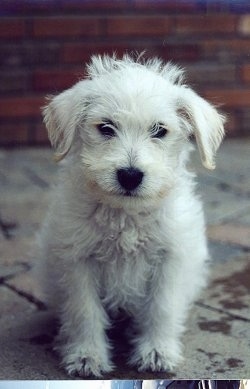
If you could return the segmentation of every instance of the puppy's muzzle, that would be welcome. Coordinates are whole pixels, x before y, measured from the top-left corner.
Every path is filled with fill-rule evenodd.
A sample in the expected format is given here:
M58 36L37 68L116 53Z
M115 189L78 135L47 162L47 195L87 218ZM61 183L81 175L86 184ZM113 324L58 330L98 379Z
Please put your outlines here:
M134 190L141 184L144 175L143 172L136 168L130 167L126 168L122 168L117 170L117 177L118 181L122 188L129 192Z

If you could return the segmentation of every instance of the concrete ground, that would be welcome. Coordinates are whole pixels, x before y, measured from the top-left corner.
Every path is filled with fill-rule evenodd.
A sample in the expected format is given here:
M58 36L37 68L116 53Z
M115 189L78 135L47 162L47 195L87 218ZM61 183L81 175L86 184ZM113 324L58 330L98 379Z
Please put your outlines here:
M116 355L117 369L112 375L106 375L104 379L119 378L132 378L151 379L155 378L188 379L210 378L217 379L250 378L250 372L250 292L250 152L250 139L225 141L218 154L217 168L214 172L207 171L201 167L197 154L194 155L193 162L198 173L199 189L204 200L208 224L208 233L211 252L214 259L210 284L196 302L190 313L187 330L184 337L185 350L183 363L171 374L138 373L134 370L126 366L122 350ZM28 149L10 150L0 149L0 379L38 379L43 380L68 378L59 366L58 358L52 350L52 341L55 327L47 311L31 272L32 264L32 248L36 231L38 230L47 208L49 188L54 179L57 168L52 161L50 149ZM187 279L187 287L193 281Z

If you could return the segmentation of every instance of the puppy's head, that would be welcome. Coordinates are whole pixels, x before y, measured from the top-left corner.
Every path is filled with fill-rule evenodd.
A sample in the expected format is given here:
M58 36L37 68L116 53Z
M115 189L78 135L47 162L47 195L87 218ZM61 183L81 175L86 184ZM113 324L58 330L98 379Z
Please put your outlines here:
M188 138L191 134L195 134L203 165L209 169L215 169L214 157L224 135L223 125L224 119L213 106L200 97L183 83L183 71L170 64L164 64L158 59L141 62L126 56L119 60L114 57L105 57L94 56L87 68L89 77L50 100L49 104L44 109L44 118L52 145L56 148L57 161L70 156L82 167L87 189L100 200L115 206L144 205L154 204L167 195L183 170L189 149Z

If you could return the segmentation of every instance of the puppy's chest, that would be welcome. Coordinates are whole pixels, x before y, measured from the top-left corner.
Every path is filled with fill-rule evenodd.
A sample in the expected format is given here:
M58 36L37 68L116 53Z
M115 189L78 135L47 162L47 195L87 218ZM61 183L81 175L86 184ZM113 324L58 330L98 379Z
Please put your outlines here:
M145 296L149 293L151 286L150 286L160 270L162 261L166 258L167 250L157 243L155 239L152 235L152 226L153 222L145 215L138 217L124 214L114 210L114 212L106 213L99 213L96 222L98 222L98 227L102 232L102 239L98 243L91 257L95 264L95 272L100 289L100 294L103 301L111 310L118 307L122 307L128 310L133 310L133 306L145 300ZM101 220L98 219L102 216Z
M152 222L150 219L149 215L144 214L140 215L129 215L120 210L112 209L105 209L105 207L101 207L94 216L94 222L100 238L95 249L95 259L101 261L105 261L105 259L110 262L114 257L118 256L121 260L135 255L147 251L152 244L153 239L152 232Z

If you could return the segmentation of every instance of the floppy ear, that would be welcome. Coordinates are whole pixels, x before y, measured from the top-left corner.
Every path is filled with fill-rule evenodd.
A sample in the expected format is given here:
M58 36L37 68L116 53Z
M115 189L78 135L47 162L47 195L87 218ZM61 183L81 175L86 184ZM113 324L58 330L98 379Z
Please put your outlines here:
M182 86L181 96L179 100L179 112L183 119L188 125L189 131L194 134L198 147L202 163L207 169L213 170L215 166L214 158L217 150L220 145L224 135L224 127L225 117L218 112L212 105L202 98L189 88Z
M48 97L49 104L43 108L44 122L47 128L50 141L52 145L56 150L55 158L58 162L65 157L71 148L73 142L78 121L84 108L84 96L83 92L85 88L85 84L89 81L79 81L76 85L54 97Z

